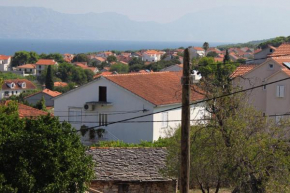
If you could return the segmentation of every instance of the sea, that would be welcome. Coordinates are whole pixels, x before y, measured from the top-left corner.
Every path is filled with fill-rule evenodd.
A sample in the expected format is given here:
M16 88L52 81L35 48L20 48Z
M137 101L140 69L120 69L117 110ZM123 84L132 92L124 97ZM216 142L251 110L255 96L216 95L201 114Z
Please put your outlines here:
M129 50L152 49L160 49L185 47L194 46L202 46L204 42L193 42L187 41L182 42L166 41L126 41L104 40L56 40L34 39L0 39L0 55L14 55L15 52L20 51L34 51L39 54L44 53L62 53L60 54L69 53L73 54L82 53L95 52L113 50L124 51ZM209 42L210 47L215 47L226 43L221 43Z

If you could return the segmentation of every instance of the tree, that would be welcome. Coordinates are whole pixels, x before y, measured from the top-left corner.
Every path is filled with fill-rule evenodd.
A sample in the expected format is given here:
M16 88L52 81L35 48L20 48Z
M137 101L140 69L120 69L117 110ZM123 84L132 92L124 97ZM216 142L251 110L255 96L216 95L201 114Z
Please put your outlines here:
M80 53L82 54L79 54L75 55L72 61L73 62L87 62L88 64L89 60L89 59L86 54Z
M142 70L144 66L140 64L133 64L135 65L131 65L129 68L129 71L132 72L137 72L141 70L141 68Z
M86 148L81 144L80 139L75 130L66 122L60 123L56 117L45 116L34 119L30 119L26 118L20 119L17 112L17 108L16 104L11 102L8 107L0 106L0 124L5 127L1 127L1 146L0 163L1 167L0 176L0 192L84 192L87 188L88 182L94 177L93 172L93 163L91 158L85 154Z
M34 107L40 110L46 111L46 109L45 100L43 96L42 96L41 100L36 103Z
M14 67L25 64L30 63L34 64L35 63L38 61L39 57L37 53L35 52L19 51L20 52L15 52L15 53L12 59L12 66Z
M136 64L144 65L144 60L143 62L141 58L134 57L129 63L129 66L132 66Z
M110 69L111 72L114 72L115 71L119 73L128 73L129 69L129 66L121 63L117 63L117 64L112 65Z
M205 56L210 57L217 57L218 55L216 52L212 51L210 52Z
M226 63L230 61L230 58L229 53L227 48L226 53L227 54L225 54L223 62Z
M61 54L57 53L51 53L49 54L45 55L47 54L42 54L41 53L40 58L45 59L54 59L56 62L61 63L65 62L63 56Z
M239 60L238 58L236 62L242 64L246 64L246 59L242 58L239 58Z
M209 43L208 42L204 42L203 47L203 48L205 51L206 52L207 51L209 47Z
M117 58L113 55L111 55L107 57L107 61L110 63L113 62L117 62Z
M45 80L45 84L46 88L50 89L51 90L55 89L54 88L53 74L52 72L51 65L49 65L47 69L46 79Z
M249 105L247 93L242 93L231 95L230 93L240 90L237 88L233 88L230 76L235 68L235 65L231 63L221 63L213 64L207 59L198 61L201 63L198 68L201 73L202 77L197 86L203 90L201 94L205 96L205 100L215 98L215 100L208 100L205 105L207 112L206 116L209 120L207 121L201 120L197 126L191 128L191 160L192 184L199 187L204 193L209 191L210 188L215 188L215 193L219 192L220 187L234 187L232 192L235 193L247 192L252 193L277 192L286 192L290 190L290 183L289 139L289 134L284 131L290 124L286 121L277 125L270 119L263 116ZM172 175L178 176L179 150L180 138L179 130L173 137L176 141L176 145L172 144L169 148L169 155L165 172ZM217 97L224 95L224 97Z

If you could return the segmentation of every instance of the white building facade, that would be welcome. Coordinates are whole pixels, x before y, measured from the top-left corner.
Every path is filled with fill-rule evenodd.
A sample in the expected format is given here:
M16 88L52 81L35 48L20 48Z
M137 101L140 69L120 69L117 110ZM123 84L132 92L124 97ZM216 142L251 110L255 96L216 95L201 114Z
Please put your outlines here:
M0 71L9 71L11 68L11 56L0 55Z
M180 106L180 102L176 104L175 96L171 96L163 100L161 92L167 92L159 88L155 83L156 89L150 92L150 85L142 90L143 83L139 82L132 86L127 83L128 78L121 78L125 76L133 76L136 78L131 82L135 82L139 79L150 84L149 77L144 78L144 76L152 76L149 74L154 74L151 78L157 78L161 73L149 73L145 74L123 75L113 75L105 77L101 77L85 85L54 98L55 116L59 116L60 121L69 121L78 131L83 125L97 129L101 128L105 130L104 140L120 140L131 143L139 143L141 140L152 141L156 140L160 137L165 137L173 130L179 127L181 123L181 107L173 110L167 110ZM203 104L191 106L191 119L199 119L205 116L205 109ZM81 138L84 144L96 143L96 139L90 140L87 136ZM159 102L166 100L170 102L166 104L156 105ZM132 117L144 116L133 120ZM115 82L111 77L116 77L117 81ZM172 89L169 84L167 90ZM154 103L154 98L159 101ZM154 92L159 89L160 93ZM178 77L179 83L180 85L180 77ZM122 81L127 81L124 85ZM169 111L157 113L165 110ZM122 121L128 119L130 120L124 121ZM196 123L194 120L192 123Z

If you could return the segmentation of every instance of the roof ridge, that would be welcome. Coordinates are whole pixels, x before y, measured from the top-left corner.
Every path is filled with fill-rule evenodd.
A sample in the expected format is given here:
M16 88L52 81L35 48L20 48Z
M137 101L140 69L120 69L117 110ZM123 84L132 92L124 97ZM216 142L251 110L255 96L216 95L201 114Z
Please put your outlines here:
M167 147L90 147L90 150L99 149L167 149Z
M171 73L168 71L164 71L162 72L144 72L140 73L140 72L133 73L119 74L104 75L104 77L113 76L128 76L139 75L143 75L156 74Z

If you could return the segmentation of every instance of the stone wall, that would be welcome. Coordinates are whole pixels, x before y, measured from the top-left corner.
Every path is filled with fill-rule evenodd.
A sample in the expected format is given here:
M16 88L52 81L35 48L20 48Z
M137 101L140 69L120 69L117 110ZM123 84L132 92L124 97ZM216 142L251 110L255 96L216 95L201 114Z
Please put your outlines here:
M92 182L90 187L103 193L176 193L177 191L177 182L174 180L170 181L160 182L119 182L99 181L94 181Z

